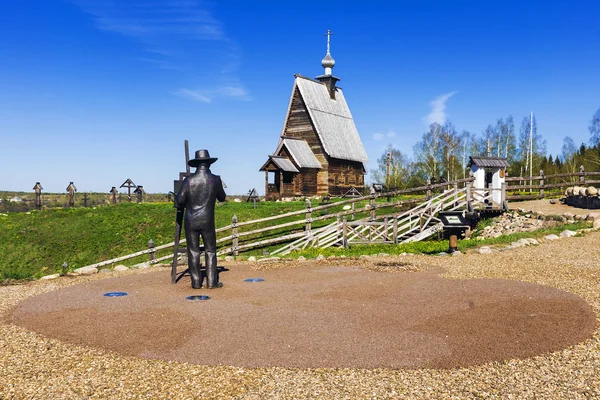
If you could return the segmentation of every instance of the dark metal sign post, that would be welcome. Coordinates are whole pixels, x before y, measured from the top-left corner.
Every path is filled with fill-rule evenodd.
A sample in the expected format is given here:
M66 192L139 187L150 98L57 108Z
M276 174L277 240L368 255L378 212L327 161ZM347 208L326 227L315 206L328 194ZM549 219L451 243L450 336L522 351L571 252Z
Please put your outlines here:
M451 253L458 251L458 237L463 236L467 230L471 228L471 221L479 218L478 213L467 213L463 211L442 211L438 215L443 225L444 231L449 236L449 247L448 252Z

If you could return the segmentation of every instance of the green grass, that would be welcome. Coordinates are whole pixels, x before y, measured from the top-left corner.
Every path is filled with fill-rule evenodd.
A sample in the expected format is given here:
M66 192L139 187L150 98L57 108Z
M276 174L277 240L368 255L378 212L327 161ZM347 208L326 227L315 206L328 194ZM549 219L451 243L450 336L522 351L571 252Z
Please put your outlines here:
M425 254L434 255L448 250L448 240L425 240L425 241L400 244L396 246L380 244L374 245L359 245L351 246L347 249L329 247L325 249L313 248L294 251L288 255L295 258L301 256L309 258L314 258L320 255L327 257L332 255L337 256L344 255L348 257L356 257L362 255L374 255L382 253L393 255L398 255L404 253ZM571 224L558 225L554 227L541 229L533 232L521 232L489 239L479 240L471 239L458 241L458 249L463 252L469 249L487 245L507 245L520 239L525 238L534 238L538 239L550 234L558 234L566 229L575 231L579 229L590 228L592 223L582 221ZM491 220L481 220L482 226L489 225Z
M174 241L175 213L172 203L129 203L91 208L56 209L19 213L0 214L0 282L33 279L49 274L61 272L61 266L65 261L73 269L146 249L151 238L157 246ZM353 246L346 250L334 248L308 250L292 252L291 257L305 256L310 257L336 255L354 256L380 253L399 254L404 252L434 254L447 250L447 241L436 241L432 240L396 246L387 245ZM304 209L305 202L260 202L255 210L250 203L226 202L216 207L216 227L230 225L233 214L237 215L240 222L268 217ZM576 224L559 226L530 233L522 233L505 236L496 239L459 241L459 249L463 250L480 245L509 243L523 237L538 237L568 229L577 229L588 227L589 223L581 222ZM255 240L271 238L290 233L290 228L282 228L240 239L240 244ZM240 228L240 232L303 219L303 214ZM357 218L367 216L369 211L364 209L366 201L356 206ZM126 266L148 260L147 254L125 262ZM242 253L246 256L262 254L263 248ZM329 219L312 223L313 229L329 223ZM304 231L304 223L292 227L297 232ZM158 257L170 254L172 248L157 253ZM392 207L388 210L378 210L378 214L399 210ZM343 206L334 206L330 213L341 211ZM272 251L284 244L270 246L265 250ZM219 233L219 237L231 235L231 231ZM322 212L313 212L313 218L319 216ZM318 206L317 202L313 200L313 206Z
M65 261L73 269L146 249L151 238L158 245L174 241L175 211L171 203L124 203L117 205L88 208L56 209L21 213L0 214L0 281L30 279L53 273L61 272L61 266ZM226 202L216 208L215 218L217 227L231 224L232 215L237 214L240 221L262 218L304 208L304 202L280 203L259 203L257 209L253 209L250 203ZM129 261L129 264L143 261L149 256L145 256ZM170 249L157 254L157 256L169 254ZM230 234L226 231L222 236Z

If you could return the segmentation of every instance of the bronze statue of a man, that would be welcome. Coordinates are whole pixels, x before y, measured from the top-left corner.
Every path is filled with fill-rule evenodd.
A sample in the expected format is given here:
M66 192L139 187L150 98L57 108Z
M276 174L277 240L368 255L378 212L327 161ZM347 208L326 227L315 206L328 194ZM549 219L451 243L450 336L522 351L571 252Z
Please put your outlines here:
M202 276L200 270L200 244L199 239L201 235L205 250L207 288L217 288L223 286L218 280L217 270L216 241L214 210L216 200L223 202L226 197L220 177L211 173L209 166L217 160L217 158L211 158L207 150L197 150L194 158L188 162L189 166L197 168L195 172L184 179L180 189L176 196L175 203L180 212L185 209L184 222L188 253L188 263L192 287L198 289L202 287Z

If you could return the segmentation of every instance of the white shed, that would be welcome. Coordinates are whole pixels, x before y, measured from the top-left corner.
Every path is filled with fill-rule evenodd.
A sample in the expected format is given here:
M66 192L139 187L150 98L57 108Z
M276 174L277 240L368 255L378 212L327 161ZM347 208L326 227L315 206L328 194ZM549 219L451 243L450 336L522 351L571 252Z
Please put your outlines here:
M501 206L502 204L502 185L505 181L506 169L509 166L506 158L500 157L487 157L471 156L468 165L475 179L474 184L474 189L492 189L492 202Z

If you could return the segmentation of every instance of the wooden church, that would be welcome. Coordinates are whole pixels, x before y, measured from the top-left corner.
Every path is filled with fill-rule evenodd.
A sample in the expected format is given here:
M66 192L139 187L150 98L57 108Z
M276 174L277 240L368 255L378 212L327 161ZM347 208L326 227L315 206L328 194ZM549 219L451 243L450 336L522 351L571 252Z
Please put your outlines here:
M314 80L296 74L284 124L276 150L259 170L265 172L265 193L267 198L276 199L280 197L342 195L353 187L362 189L366 170L367 156L341 88L335 85L340 79L332 75L332 69L336 63L330 54L330 33L328 30L327 53L321 64L326 72Z

